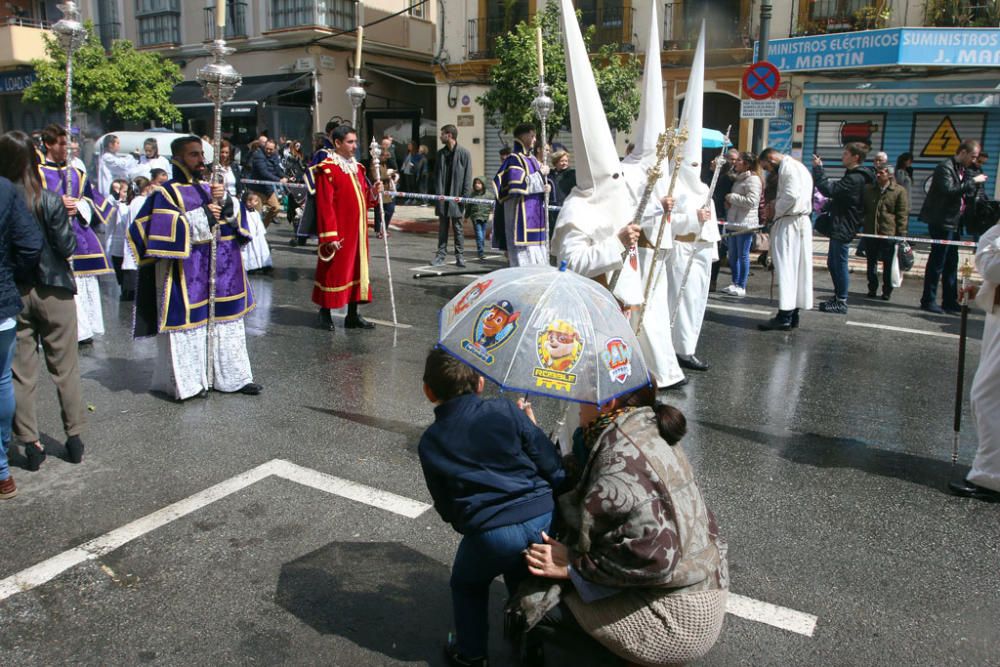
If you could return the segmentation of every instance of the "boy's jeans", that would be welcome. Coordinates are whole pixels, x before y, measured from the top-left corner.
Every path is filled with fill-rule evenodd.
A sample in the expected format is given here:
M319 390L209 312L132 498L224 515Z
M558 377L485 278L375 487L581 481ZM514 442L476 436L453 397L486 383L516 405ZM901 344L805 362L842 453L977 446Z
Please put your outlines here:
M834 287L834 298L844 301L848 299L849 277L849 267L848 262L849 258L850 242L845 243L841 241L830 239L827 262L827 266L830 273Z
M522 523L499 527L480 533L465 535L457 549L450 581L458 651L466 658L477 658L487 655L489 587L495 577L502 574L508 592L513 593L520 582L528 576L523 551L534 543L542 543L541 532L550 530L552 514L546 513Z
M477 249L477 255L482 257L484 253L485 233L486 232L487 220L473 220L474 226Z

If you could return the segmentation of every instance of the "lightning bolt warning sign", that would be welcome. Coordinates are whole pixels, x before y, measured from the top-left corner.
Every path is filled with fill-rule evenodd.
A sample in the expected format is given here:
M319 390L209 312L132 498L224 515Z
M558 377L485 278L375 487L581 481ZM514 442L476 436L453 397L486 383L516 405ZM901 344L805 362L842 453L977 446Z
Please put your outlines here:
M956 129L954 124L949 116L944 116L926 144L921 152L921 157L925 157L940 158L949 157L955 154L962 141L960 136Z

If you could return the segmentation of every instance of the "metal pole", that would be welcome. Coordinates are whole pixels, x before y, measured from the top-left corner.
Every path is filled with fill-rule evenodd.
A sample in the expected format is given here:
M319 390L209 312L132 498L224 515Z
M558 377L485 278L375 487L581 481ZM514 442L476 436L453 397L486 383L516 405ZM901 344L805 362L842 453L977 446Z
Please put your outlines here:
M64 194L73 194L69 192L70 184L67 179L72 163L73 154L72 143L72 97L73 63L74 54L84 43L87 37L87 32L80 21L80 12L75 2L70 0L57 6L65 15L51 27L56 34L59 42L66 54L66 68L65 101L64 109L65 115L65 125L68 136L66 159L66 168L64 172Z
M761 0L759 36L758 45L757 62L768 60L768 48L769 42L770 22L772 14L772 0ZM765 119L754 119L753 123L752 144L752 152L756 155L760 153L763 149L763 139Z
M550 194L548 188L547 168L548 160L547 120L554 107L554 102L548 95L549 87L544 81L544 77L540 72L538 84L536 88L537 95L531 103L532 107L540 122L540 137L542 148L542 158L540 165L545 183L545 188L543 198L543 215L546 234L545 235L546 254L548 256L550 240L548 235L549 205Z
M197 72L196 79L201 85L206 96L214 105L213 158L210 183L224 184L224 174L220 159L222 135L222 110L224 103L231 100L242 81L241 75L225 60L225 56L233 53L235 49L227 48L224 36L224 26L216 26L217 38L208 49L214 58ZM209 389L214 386L214 371L216 312L217 255L220 223L212 226L212 235L210 239L208 317L206 355L206 372ZM221 200L216 200L216 204L221 204Z
M398 328L396 304L394 295L388 237L389 233L389 228L384 211L383 195L379 193L378 198L378 206L382 227L382 236L384 244L391 309L394 331ZM372 164L373 176L377 183L381 181L381 167L380 163L381 151L380 146L373 135L369 148Z

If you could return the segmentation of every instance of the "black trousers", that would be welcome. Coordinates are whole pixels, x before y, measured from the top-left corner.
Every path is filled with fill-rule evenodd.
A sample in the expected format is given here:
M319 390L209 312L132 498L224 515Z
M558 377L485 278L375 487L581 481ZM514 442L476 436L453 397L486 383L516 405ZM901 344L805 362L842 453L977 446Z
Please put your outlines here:
M896 251L896 242L889 240L865 238L866 249L867 267L868 289L869 293L875 293L878 289L879 284L878 275L878 264L882 262L882 293L887 296L891 294L893 289L891 282L891 270L893 258Z
M959 310L957 273L958 267L958 246L932 245L926 267L921 306L932 306L936 301L938 282L940 281L942 288L942 307L949 310ZM956 231L943 229L931 226L930 235L932 239L945 240L959 240L961 235Z

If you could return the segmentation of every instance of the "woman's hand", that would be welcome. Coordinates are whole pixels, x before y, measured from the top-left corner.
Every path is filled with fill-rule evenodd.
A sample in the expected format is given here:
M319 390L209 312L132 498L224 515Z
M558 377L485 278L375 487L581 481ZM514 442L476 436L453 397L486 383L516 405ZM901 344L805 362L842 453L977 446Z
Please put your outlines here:
M530 573L536 576L557 579L569 579L569 555L567 547L558 541L551 538L544 531L541 533L544 544L532 544L525 554L526 562Z

